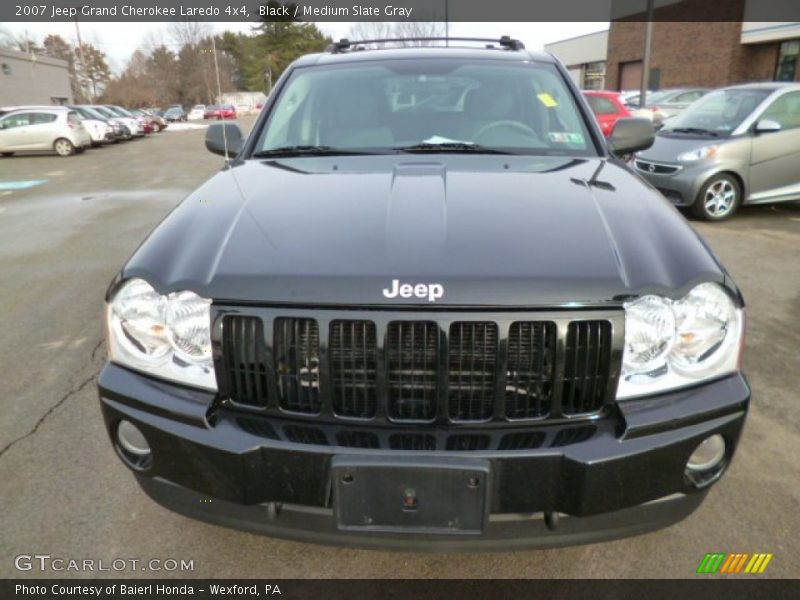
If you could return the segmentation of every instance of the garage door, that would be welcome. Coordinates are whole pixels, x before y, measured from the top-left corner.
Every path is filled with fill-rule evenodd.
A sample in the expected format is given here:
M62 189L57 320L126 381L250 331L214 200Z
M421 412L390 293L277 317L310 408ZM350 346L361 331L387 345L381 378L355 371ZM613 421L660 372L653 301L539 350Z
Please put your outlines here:
M620 64L619 90L636 90L640 89L643 68L642 61L633 61Z

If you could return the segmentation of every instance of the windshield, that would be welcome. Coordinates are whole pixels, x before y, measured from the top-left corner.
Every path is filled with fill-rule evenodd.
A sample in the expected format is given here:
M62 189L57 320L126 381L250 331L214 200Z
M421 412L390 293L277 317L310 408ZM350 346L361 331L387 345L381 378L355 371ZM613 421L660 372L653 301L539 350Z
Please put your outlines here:
M728 135L739 126L770 93L770 90L754 89L728 89L714 91L702 97L682 112L668 121L663 133L682 130L706 130L718 135Z
M598 154L570 92L553 64L504 64L497 61L467 61L459 59L426 59L364 62L335 66L297 68L283 87L255 148L255 155L291 148L323 148L327 151L366 151L370 153L390 153L408 150L499 151L522 154L587 156Z
M89 109L93 110L107 119L110 118L117 118L118 115L104 107L98 106L93 106Z
M99 120L106 121L109 117L103 114L99 111L95 109L87 107L80 107L79 110L89 118Z

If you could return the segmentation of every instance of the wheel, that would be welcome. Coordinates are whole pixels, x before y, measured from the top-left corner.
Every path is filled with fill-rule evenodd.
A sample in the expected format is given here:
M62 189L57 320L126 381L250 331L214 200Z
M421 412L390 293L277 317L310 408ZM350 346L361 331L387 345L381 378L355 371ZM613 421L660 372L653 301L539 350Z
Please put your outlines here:
M13 156L14 153L12 152L2 152L2 156L4 157L8 157Z
M732 175L723 173L711 177L701 188L692 208L694 215L701 219L709 221L721 221L731 217L737 210L741 202L742 190L738 180Z
M71 156L75 151L75 147L68 139L60 138L55 141L53 146L56 153L60 156Z
M472 140L479 144L478 140L488 132L497 129L501 129L512 130L522 134L535 140L538 140L538 136L535 131L525 124L521 122L512 120L500 120L483 126L474 134Z

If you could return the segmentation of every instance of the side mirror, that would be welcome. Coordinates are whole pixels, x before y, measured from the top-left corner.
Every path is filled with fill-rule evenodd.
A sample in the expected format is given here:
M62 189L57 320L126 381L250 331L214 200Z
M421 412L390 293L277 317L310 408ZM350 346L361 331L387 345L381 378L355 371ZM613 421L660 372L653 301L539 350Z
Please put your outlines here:
M629 154L649 148L653 144L655 139L654 124L649 119L636 117L634 118L622 118L617 121L608 139L612 151L615 155L620 156Z
M768 119L760 119L756 124L754 130L757 133L767 133L776 132L781 130L781 126L778 122Z
M232 158L237 156L241 150L244 142L244 137L242 131L237 123L215 123L208 126L205 141L205 145L208 150L213 153L225 156L227 147L227 155Z

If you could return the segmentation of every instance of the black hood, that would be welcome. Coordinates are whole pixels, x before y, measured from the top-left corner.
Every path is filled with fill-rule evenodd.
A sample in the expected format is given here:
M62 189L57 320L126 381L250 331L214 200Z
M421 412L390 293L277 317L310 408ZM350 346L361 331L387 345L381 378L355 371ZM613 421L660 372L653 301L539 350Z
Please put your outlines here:
M144 242L122 272L122 278L143 277L163 293L186 288L219 301L271 303L381 305L416 304L430 306L427 298L386 299L381 292L394 281L443 285L445 294L435 305L508 306L608 305L648 291L677 297L699 280L725 281L722 271L704 244L674 208L626 168L608 160L497 156L389 155L377 156L306 158L243 162L216 175L179 205Z

